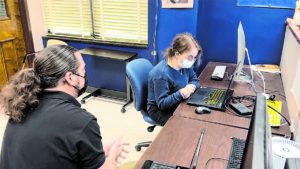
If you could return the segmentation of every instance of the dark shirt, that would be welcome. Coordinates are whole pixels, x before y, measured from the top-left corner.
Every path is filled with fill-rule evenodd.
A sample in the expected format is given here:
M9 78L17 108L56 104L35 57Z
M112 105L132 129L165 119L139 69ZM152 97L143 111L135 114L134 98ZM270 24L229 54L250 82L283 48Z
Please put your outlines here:
M166 110L170 109L175 110L175 109L183 98L179 90L184 87L188 84L194 84L197 88L199 85L199 80L196 75L192 67L188 69L184 68L179 70L176 70L167 64L166 60L163 60L153 68L149 74L148 83L148 95L147 110L149 111L151 105L157 106L161 110Z
M67 93L56 91L44 91L38 107L37 107L35 111L29 114L20 122L9 121L6 128L3 141L0 165L0 169L80 169L96 169L103 165L105 161L105 153L101 142L102 138L100 132L100 128L95 117L84 109L80 108L80 103L73 97Z

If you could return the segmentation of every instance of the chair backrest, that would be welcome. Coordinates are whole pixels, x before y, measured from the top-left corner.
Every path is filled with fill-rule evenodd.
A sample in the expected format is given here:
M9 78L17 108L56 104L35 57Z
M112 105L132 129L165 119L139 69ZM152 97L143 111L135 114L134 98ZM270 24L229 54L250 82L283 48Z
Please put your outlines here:
M47 42L47 47L53 45L67 45L67 43L63 41L54 39L49 39Z
M147 102L148 84L148 77L149 73L153 67L153 66L147 59L141 58L139 59L135 59L130 62L126 65L126 73L131 85L133 91L134 97L134 101L135 109L138 111L146 111Z

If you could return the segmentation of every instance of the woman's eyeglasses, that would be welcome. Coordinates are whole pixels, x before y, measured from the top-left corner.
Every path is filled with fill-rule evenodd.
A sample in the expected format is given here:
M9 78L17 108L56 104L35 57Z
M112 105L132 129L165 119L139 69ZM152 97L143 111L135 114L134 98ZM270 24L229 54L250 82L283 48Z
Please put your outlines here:
M188 60L198 60L196 59L200 58L201 54L202 56L202 52L203 51L199 50L196 56L190 55L188 56Z

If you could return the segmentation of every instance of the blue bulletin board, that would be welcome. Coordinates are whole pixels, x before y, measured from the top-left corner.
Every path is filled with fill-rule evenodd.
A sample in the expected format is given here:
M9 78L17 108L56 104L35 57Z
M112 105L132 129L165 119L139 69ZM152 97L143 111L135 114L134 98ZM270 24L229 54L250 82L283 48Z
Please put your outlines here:
M241 6L256 7L276 8L281 8L294 9L296 6L296 1L298 0L237 0L237 6Z

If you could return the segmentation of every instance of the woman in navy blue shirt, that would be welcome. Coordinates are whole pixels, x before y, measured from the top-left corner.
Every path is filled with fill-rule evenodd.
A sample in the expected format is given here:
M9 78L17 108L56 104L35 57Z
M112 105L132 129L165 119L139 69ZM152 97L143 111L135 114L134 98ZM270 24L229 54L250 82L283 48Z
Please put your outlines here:
M167 48L164 55L164 59L152 69L149 75L148 84L148 97L147 110L151 118L158 123L163 126L172 115L175 110L181 101L182 100L188 98L195 90L199 85L199 81L196 74L193 69L193 65L197 59L197 67L200 63L200 57L202 53L202 49L194 37L189 33L181 33L176 36L173 41L171 47Z

